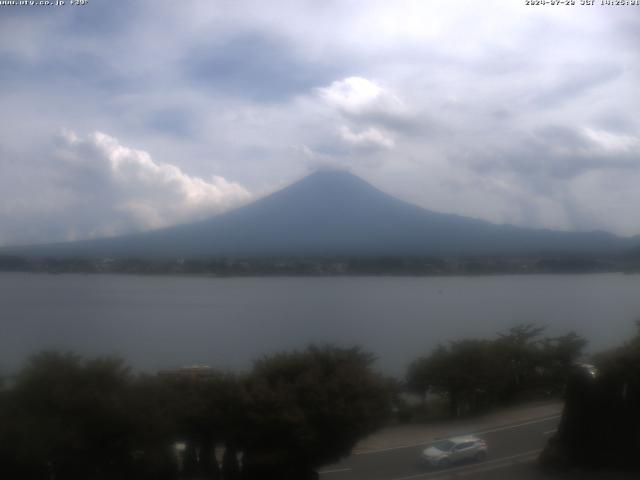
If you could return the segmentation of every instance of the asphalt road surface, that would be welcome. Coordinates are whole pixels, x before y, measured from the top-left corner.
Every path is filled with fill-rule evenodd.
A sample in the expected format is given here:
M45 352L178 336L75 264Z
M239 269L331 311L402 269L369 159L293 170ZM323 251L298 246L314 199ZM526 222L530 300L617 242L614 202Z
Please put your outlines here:
M428 444L394 448L353 455L338 464L320 470L320 480L444 480L464 478L483 480L506 479L529 480L542 480L550 477L536 466L536 460L549 437L555 432L560 416L550 417L473 433L487 442L489 449L487 460L480 462L474 462L455 465L445 469L434 469L420 464L420 454Z

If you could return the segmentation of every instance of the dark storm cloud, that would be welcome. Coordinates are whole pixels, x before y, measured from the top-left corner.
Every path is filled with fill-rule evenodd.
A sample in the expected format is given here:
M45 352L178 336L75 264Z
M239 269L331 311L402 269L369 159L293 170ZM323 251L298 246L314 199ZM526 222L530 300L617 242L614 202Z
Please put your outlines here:
M258 101L283 101L295 95L306 92L314 87L323 85L335 78L344 75L344 67L306 59L298 53L290 42L274 33L260 32L247 32L215 43L202 45L192 50L184 60L184 67L196 84L217 94L229 94Z

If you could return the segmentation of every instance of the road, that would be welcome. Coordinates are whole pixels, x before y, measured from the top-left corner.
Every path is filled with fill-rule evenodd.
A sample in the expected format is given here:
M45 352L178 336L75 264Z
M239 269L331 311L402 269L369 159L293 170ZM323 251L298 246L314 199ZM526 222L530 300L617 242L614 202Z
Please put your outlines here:
M319 471L321 480L444 480L463 478L482 480L507 479L530 480L549 478L536 467L535 461L550 435L555 432L560 417L556 416L524 422L519 424L500 427L478 432L472 432L485 440L489 446L489 454L487 459L480 463L471 463L453 466L447 469L437 470L420 465L419 460L420 454L427 444L393 448L353 455L341 462Z

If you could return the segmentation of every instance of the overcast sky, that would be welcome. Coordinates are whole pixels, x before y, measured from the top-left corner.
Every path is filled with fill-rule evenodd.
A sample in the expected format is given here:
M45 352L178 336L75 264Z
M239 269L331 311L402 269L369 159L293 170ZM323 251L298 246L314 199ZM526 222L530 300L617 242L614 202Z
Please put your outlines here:
M153 228L202 218L248 202L324 166L347 168L387 192L430 209L525 226L577 230L603 229L623 235L640 234L640 6L526 6L524 0L486 1L211 0L147 1L91 0L86 7L0 6L0 245L92 237Z

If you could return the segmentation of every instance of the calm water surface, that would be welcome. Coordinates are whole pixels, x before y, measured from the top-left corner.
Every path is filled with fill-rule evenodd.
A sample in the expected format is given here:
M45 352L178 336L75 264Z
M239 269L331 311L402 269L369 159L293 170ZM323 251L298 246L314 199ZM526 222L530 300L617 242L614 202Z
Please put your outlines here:
M640 275L607 274L463 277L227 278L207 277L0 273L0 371L13 371L30 354L46 348L69 349L86 355L113 354L124 357L134 367L147 370L202 363L222 368L244 369L258 356L283 349L300 348L311 342L362 346L379 356L378 367L386 373L401 375L409 362L441 342L468 337L490 337L520 322L535 322L546 325L552 335L574 330L588 338L593 351L625 341L634 331L634 320L640 317Z

